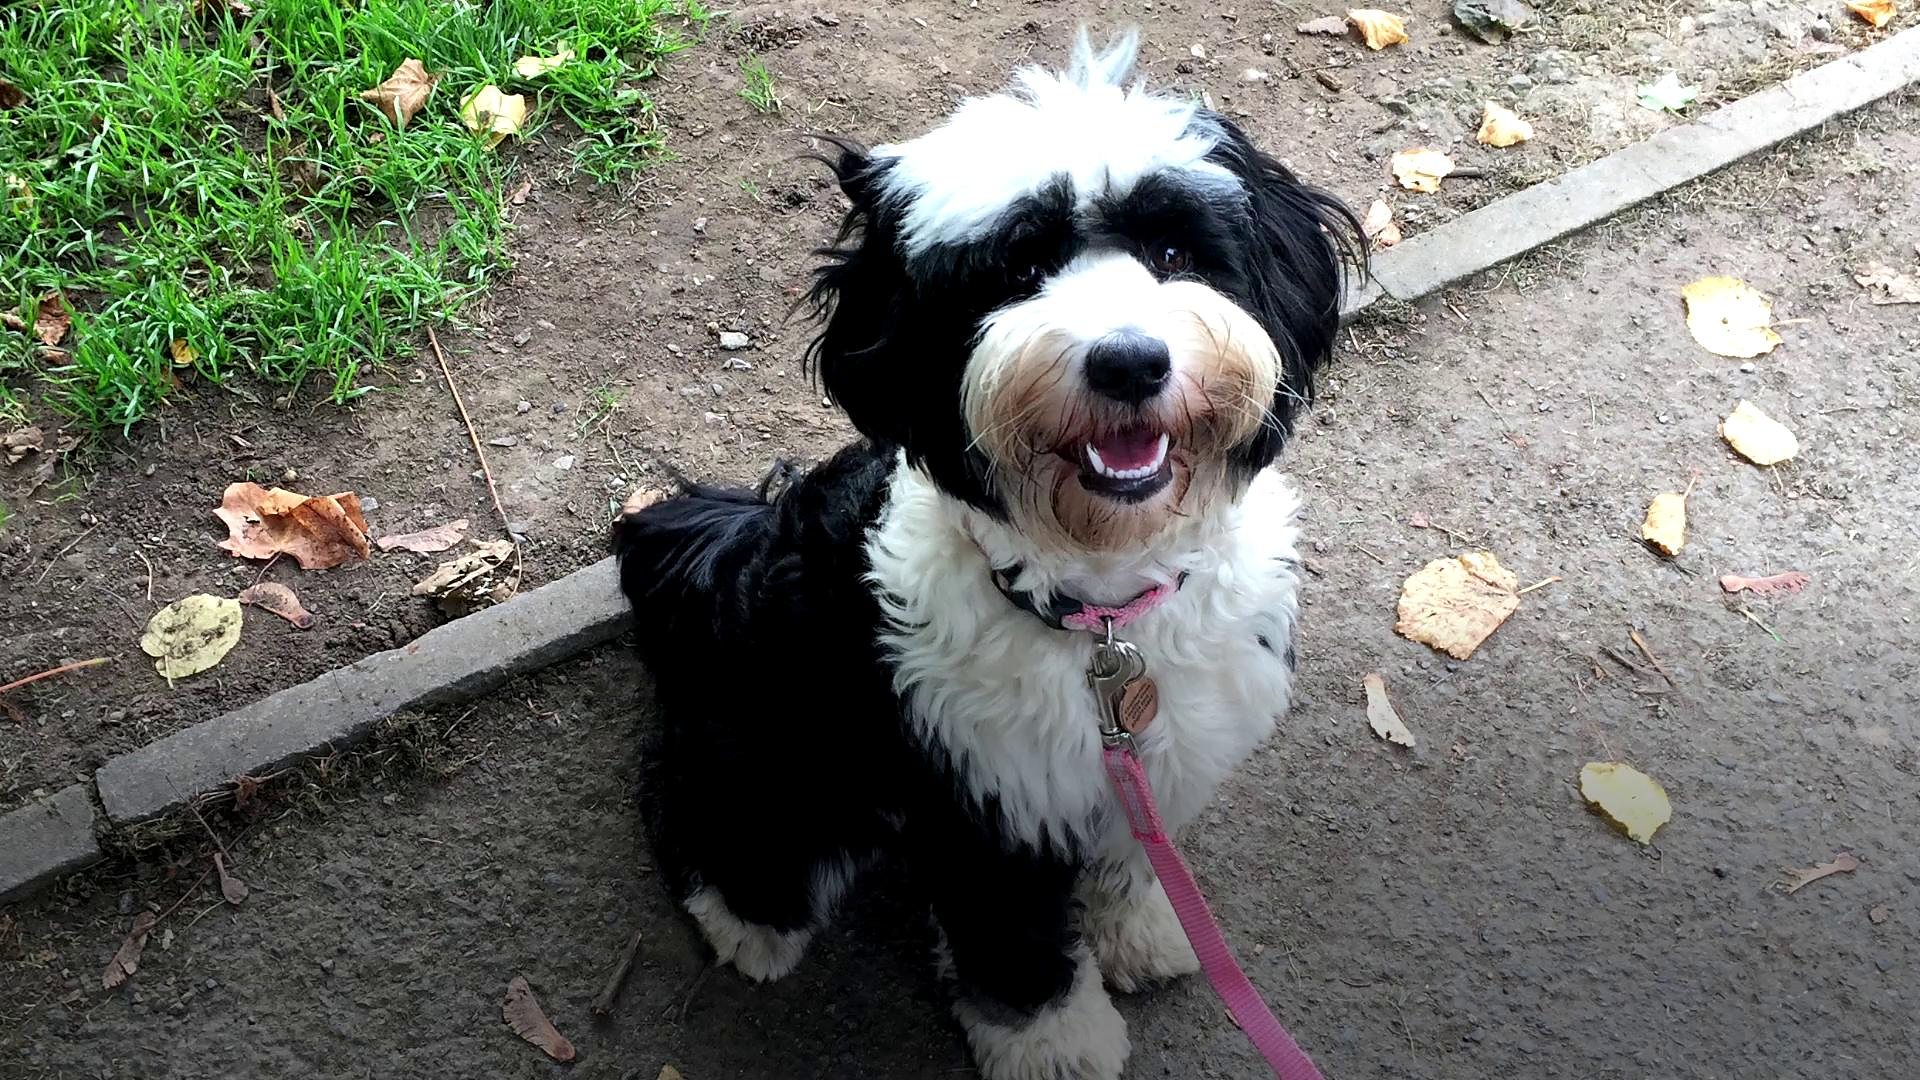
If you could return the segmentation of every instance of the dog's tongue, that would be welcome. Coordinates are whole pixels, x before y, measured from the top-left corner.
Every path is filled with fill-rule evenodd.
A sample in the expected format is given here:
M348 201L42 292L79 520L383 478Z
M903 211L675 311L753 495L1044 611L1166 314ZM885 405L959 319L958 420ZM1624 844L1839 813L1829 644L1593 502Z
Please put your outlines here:
M1112 470L1123 471L1141 468L1155 463L1160 451L1161 432L1140 428L1109 435L1090 444L1102 463Z

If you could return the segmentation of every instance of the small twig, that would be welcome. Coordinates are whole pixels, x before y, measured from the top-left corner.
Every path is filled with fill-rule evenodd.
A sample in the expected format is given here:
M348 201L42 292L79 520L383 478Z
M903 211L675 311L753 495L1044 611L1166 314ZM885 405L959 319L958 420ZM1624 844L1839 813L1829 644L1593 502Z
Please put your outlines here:
M70 551L94 531L98 528L97 524L87 528L52 556L36 581L36 585L44 581L60 558Z
M1600 647L1606 656L1627 669L1646 676L1654 676L1658 673L1634 661L1616 649L1610 646L1602 645Z
M227 848L198 809L193 800L189 800L186 804L193 815L213 841L221 857L224 858L227 854Z
M1484 402L1494 414L1502 429L1503 435L1511 430L1508 426L1503 415L1484 390L1478 390L1477 392Z
M109 662L110 658L104 657L97 657L86 660L67 664L34 674L0 686L0 694L52 677L71 671L98 666Z
M132 550L136 557L140 559L147 571L146 586L146 596L150 605L154 603L153 595L154 573L153 565L140 549L136 547Z
M1374 559L1382 565L1388 565L1388 560L1382 556L1357 543L1353 545L1356 549Z
M1737 610L1767 633L1778 643L1783 643L1781 636L1777 633L1746 606L1742 604Z
M158 915L154 924L156 928L193 895L198 889L214 872L214 868L210 865L199 878L170 906Z
M1551 576L1550 577L1536 583L1517 590L1516 596L1525 594L1532 591L1563 580L1560 576Z
M617 964L590 1008L595 1015L605 1015L609 1013L637 958L643 939L643 931L635 930Z
M1674 679L1661 662L1655 655L1638 631L1630 631L1630 639L1633 643L1652 665L1655 670L1670 684L1674 684Z
M516 593L523 575L523 556L519 539L513 532L508 516L498 496L497 487L478 434L464 405L441 346L433 329L428 326L427 336L457 409L469 435L497 513L513 547L515 559L515 570L508 595Z

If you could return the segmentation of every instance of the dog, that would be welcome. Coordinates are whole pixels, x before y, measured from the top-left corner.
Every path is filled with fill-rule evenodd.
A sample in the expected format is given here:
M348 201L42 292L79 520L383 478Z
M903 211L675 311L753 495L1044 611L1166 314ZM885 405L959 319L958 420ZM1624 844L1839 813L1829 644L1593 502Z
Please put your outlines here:
M1295 680L1298 497L1272 466L1338 330L1343 281L1361 258L1353 213L1260 150L1226 116L1130 82L1138 35L1094 50L1083 29L1064 70L1022 69L1008 91L967 101L930 133L870 150L836 139L823 157L851 205L808 296L822 327L807 353L812 372L862 437L811 469L777 468L756 491L681 481L674 495L619 516L613 538L639 650L655 679L660 722L642 751L640 804L656 865L721 962L758 981L788 974L865 865L895 856L932 912L935 960L981 1074L992 1080L1117 1078L1130 1052L1125 1024L1109 997L1197 971L1197 962L1101 768L1103 713L1087 679L1097 635L1066 629L1066 614L1158 598L1121 632L1143 655L1158 692L1158 717L1134 742L1170 827L1192 821L1231 771L1276 728Z

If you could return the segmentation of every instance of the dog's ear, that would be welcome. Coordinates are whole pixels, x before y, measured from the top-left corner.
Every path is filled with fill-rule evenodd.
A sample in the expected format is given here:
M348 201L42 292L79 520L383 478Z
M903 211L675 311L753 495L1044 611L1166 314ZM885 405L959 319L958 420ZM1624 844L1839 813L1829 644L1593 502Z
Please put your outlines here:
M818 158L830 167L850 204L832 244L815 251L825 262L817 268L805 301L824 325L808 349L807 362L827 397L845 411L857 429L875 441L898 445L906 443L903 417L898 407L888 408L893 382L886 373L897 366L894 352L912 284L898 247L898 212L888 204L883 181L888 162L876 162L860 144L827 137L833 152Z
M1352 211L1331 194L1303 182L1280 162L1258 149L1236 125L1224 117L1208 114L1223 135L1211 158L1238 176L1248 197L1248 231L1254 250L1249 268L1251 312L1261 322L1282 356L1281 382L1271 409L1273 419L1243 452L1248 464L1256 470L1271 462L1288 432L1297 406L1311 399L1313 373L1329 357L1339 329L1339 308L1348 274L1365 270L1365 250L1360 224Z

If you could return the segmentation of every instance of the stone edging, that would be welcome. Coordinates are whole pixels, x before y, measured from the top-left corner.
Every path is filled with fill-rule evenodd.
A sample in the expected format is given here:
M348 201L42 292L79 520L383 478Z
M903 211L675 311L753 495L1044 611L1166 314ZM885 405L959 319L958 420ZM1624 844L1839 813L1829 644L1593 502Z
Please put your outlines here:
M245 774L258 774L351 745L395 712L468 700L619 635L628 615L611 558L496 606L438 627L400 649L382 652L112 759L86 784L76 784L0 817L0 903L14 899L103 857L96 833L150 821ZM1530 187L1403 242L1374 258L1372 279L1345 299L1341 316L1348 319L1384 297L1411 301L1573 232L1920 81L1920 28L1833 61L1535 187Z

